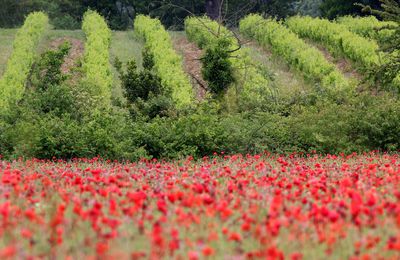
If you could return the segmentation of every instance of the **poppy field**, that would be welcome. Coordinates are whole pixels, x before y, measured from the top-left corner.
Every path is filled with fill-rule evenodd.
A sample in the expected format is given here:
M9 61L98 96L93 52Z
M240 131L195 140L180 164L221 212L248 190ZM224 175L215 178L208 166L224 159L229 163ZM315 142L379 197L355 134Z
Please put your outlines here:
M208 157L195 161L190 157L184 160L165 162L154 160L145 160L135 163L106 161L98 158L67 161L56 160L0 161L0 258L23 259L245 259L400 259L400 157L396 155L369 153L360 155L323 156L314 154L280 156L269 154L246 156L239 155Z

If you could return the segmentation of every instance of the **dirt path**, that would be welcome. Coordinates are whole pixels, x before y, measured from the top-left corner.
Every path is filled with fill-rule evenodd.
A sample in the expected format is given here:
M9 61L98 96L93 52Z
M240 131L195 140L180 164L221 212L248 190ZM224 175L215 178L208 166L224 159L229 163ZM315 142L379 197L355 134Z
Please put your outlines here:
M328 61L335 65L336 65L337 69L347 78L350 79L354 79L358 81L358 82L362 81L362 75L355 69L351 63L351 62L344 58L335 58L325 47L321 45L306 39L305 41L310 45L318 49L324 56Z
M203 79L201 71L202 69L202 65L200 59L203 53L203 51L197 47L194 43L189 42L184 34L175 34L172 38L175 50L183 56L184 62L184 69L186 73L190 75L193 86L196 94L196 98L200 101L204 99L206 94L207 82Z
M57 48L65 42L69 42L71 44L71 48L67 56L65 57L64 62L61 68L62 73L64 74L68 74L77 66L77 62L83 57L84 49L84 44L81 40L69 37L62 37L54 40L50 43L50 49L55 49Z

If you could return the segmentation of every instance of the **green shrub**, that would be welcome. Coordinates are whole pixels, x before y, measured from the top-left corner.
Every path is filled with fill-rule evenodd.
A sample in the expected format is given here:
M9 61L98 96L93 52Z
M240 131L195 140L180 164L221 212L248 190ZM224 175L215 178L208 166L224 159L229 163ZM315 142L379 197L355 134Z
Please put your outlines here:
M149 53L153 57L155 70L158 76L160 77L163 87L170 90L174 101L178 107L183 107L191 104L193 99L193 93L189 78L183 70L182 65L182 58L174 51L171 39L169 34L162 25L159 20L142 15L138 15L135 20L134 25L135 31L145 40L147 49Z
M261 46L271 46L274 53L280 56L293 67L302 73L305 79L311 80L321 85L322 89L317 89L320 94L326 94L329 96L337 98L338 94L349 89L350 84L345 78L337 69L334 64L328 62L321 52L315 48L307 44L296 35L279 22L272 20L263 19L260 15L250 15L240 21L240 31L248 37L256 40Z
M396 98L385 95L379 96L362 95L356 100L355 105L348 123L351 127L351 132L349 136L355 137L353 140L362 145L365 150L371 150L378 149L382 151L400 151L400 101Z
M67 56L71 47L69 42L65 41L57 50L51 50L47 51L41 55L40 59L36 62L31 70L30 75L28 79L28 85L33 86L39 91L43 91L47 90L50 86L59 85L66 79L66 75L61 73L61 66L63 65L65 57Z
M143 53L143 70L139 71L134 60L127 62L126 67L126 72L122 69L123 65L117 58L115 62L117 70L120 76L122 86L128 102L128 107L133 117L144 117L153 118L157 116L167 116L169 111L173 109L173 102L170 91L162 87L161 80L156 74L153 69L154 64L153 57L145 49Z
M233 107L232 110L237 110L244 111L250 108L255 108L270 107L270 103L272 98L276 93L269 83L269 79L265 75L259 68L259 64L252 60L248 53L248 49L243 47L234 33L216 22L206 17L190 17L185 19L185 31L189 40L195 42L201 49L214 49L218 47L220 41L224 41L226 45L226 51L229 56L229 61L233 69L234 82L228 90L226 97L227 102L229 106ZM209 64L203 65L207 68Z
M48 16L41 12L34 12L27 17L23 26L18 31L13 44L13 51L8 61L6 69L0 81L0 111L4 113L12 103L13 105L22 98L25 90L25 83L32 65L34 61L36 48L43 34L49 29Z
M232 65L229 59L229 53L226 51L230 44L222 39L214 48L207 48L203 57L202 56L202 61L203 65L202 70L203 78L209 83L208 86L212 93L219 95L227 90L227 89L235 80L233 76L233 70Z
M367 39L349 31L344 25L338 24L325 19L306 17L295 16L287 19L286 24L290 29L301 37L309 38L324 45L334 54L343 56L360 65L366 72L373 70L380 62L380 58L378 53L379 47L375 41Z
M106 107L111 105L111 89L113 81L113 77L111 71L111 67L109 61L109 50L111 38L111 32L106 23L103 17L94 11L87 11L83 18L82 29L85 33L86 37L85 49L82 68L83 67L84 74L83 83L91 98L95 107Z
M387 22L379 21L376 17L372 16L362 17L345 16L336 18L336 22L345 26L348 30L361 36L376 40L379 42L384 44L386 40L391 37L394 32L394 30L390 28L399 26L393 22Z

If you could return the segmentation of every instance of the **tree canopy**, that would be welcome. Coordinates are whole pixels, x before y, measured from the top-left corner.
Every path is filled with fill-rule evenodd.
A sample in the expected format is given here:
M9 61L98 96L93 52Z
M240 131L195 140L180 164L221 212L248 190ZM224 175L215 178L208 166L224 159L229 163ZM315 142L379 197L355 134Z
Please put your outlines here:
M362 14L360 7L353 4L358 3L368 5L375 9L380 7L380 0L161 0L155 1L143 0L22 0L0 0L0 27L4 28L21 26L27 14L33 11L43 11L48 13L52 24L58 29L75 29L80 28L83 13L88 9L95 10L105 17L112 29L123 30L132 26L132 22L137 14L144 14L159 18L166 27L173 29L182 29L184 18L189 15L202 15L206 14L212 18L221 18L229 25L236 25L241 18L250 13L259 13L273 17L282 18L297 13L315 16L323 16L332 19L337 16L351 14Z

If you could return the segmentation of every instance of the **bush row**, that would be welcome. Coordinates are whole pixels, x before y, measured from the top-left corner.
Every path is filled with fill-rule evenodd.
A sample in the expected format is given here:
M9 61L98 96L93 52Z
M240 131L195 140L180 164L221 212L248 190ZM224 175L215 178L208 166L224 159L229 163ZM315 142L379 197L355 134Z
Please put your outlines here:
M325 46L336 55L341 55L360 65L363 69L370 70L380 63L380 58L378 54L379 45L375 41L367 39L351 32L343 25L332 22L325 19L306 17L295 16L287 19L286 23L290 29L296 33L301 37L309 38Z
M265 101L266 103L274 93L269 84L268 78L262 73L257 64L253 61L248 53L248 49L240 45L237 36L231 31L214 21L213 21L206 17L190 17L185 19L185 29L188 39L196 43L201 49L214 48L221 39L228 42L228 51L231 51L229 59L234 69L234 76L236 80L236 87L229 90L228 95L232 93L233 89L239 89L238 103L244 105L247 107L252 104L255 107L261 107Z
M147 16L141 15L136 17L134 24L135 31L145 40L147 49L154 59L155 69L162 82L163 87L171 90L173 99L179 107L190 104L193 98L193 93L191 84L189 79L182 67L182 59L174 50L170 36L158 19L153 19Z
M47 15L41 12L34 12L27 17L23 26L17 32L13 45L13 51L11 56L7 63L7 67L0 81L0 109L3 110L7 109L11 103L18 102L23 96L25 89L25 83L34 60L35 56L35 50L42 36L49 27Z
M266 20L259 15L250 15L240 21L240 32L246 36L255 40L261 45L265 47L270 45L272 50L275 54L280 56L293 67L302 73L305 78L321 84L323 92L328 92L330 95L338 90L348 89L349 83L337 69L334 64L329 63L321 52L314 47L307 44L296 35L279 22L270 19Z
M395 88L400 89L400 71L397 76L393 81L393 84Z
M96 106L109 106L111 101L111 91L113 80L109 58L109 50L111 39L111 32L106 23L103 17L94 11L87 11L84 15L82 28L85 33L86 39L83 66L84 77L83 82L92 99L94 100Z
M361 36L365 37L379 41L384 41L388 38L391 37L394 32L395 31L389 28L393 27L398 25L393 22L386 22L380 21L374 16L361 17L345 16L336 18L336 22L340 24L345 26L348 30Z
M209 156L216 152L230 154L260 153L264 150L277 153L300 152L309 152L313 150L323 153L335 153L373 150L400 151L400 104L398 100L383 96L372 96L368 94L355 98L351 103L339 105L331 102L320 101L314 106L304 107L298 112L286 117L266 112L220 113L219 108L211 103L204 103L197 110L183 113L178 117L157 117L145 121L137 120L133 122L127 113L119 109L97 110L89 117L84 117L78 121L74 114L64 113L59 117L55 113L37 114L30 107L22 108L26 111L16 116L17 120L8 124L0 121L0 153L7 158L24 157L51 158L55 156L59 158L90 157L99 155L109 159L125 159L136 160L141 156L160 158L177 158L190 155L196 157ZM59 97L58 93L53 93L55 97ZM44 99L41 94L37 99Z

